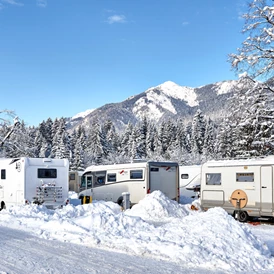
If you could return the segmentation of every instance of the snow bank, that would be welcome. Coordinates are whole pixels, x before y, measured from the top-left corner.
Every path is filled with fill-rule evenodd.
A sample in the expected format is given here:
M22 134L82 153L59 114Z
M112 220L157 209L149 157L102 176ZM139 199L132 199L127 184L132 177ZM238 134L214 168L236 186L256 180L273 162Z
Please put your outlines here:
M154 257L175 262L191 267L206 267L210 269L220 269L228 271L256 271L273 268L274 262L267 247L254 236L246 224L238 223L221 208L210 209L206 212L191 210L189 205L182 205L170 200L158 190L147 196L135 206L123 212L117 204L110 202L97 201L91 204L75 206L70 205L58 210L49 210L42 206L33 205L21 206L14 206L0 212L0 225L12 228L20 229L50 240L57 240L114 250L134 255Z

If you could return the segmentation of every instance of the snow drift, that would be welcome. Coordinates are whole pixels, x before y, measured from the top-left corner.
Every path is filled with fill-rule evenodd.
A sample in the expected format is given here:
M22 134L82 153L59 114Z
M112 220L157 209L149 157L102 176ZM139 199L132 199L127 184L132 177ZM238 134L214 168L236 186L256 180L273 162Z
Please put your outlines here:
M12 206L0 212L0 225L26 231L45 239L64 241L94 247L128 253L133 255L151 257L174 262L191 267L205 267L209 269L221 269L227 271L255 271L274 268L274 261L266 245L255 237L251 232L247 224L243 224L236 221L221 208L213 208L204 213L200 210L192 211L189 205L182 205L170 200L159 191L155 191L144 198L140 203L125 211L121 211L120 207L116 204L111 202L95 201L91 204L75 206L70 205L58 210L50 210L42 206L33 205L21 206Z

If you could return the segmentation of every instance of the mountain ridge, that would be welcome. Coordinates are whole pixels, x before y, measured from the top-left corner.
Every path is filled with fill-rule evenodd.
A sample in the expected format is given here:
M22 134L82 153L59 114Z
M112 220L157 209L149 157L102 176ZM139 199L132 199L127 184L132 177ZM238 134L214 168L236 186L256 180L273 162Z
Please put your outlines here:
M238 80L227 80L194 88L185 86L181 86L171 81L167 81L155 87L151 87L137 95L131 96L121 102L106 104L96 109L84 111L82 116L78 114L67 120L68 129L74 129L80 125L89 128L95 119L102 123L108 120L112 121L115 127L119 130L123 130L128 123L136 124L145 115L151 120L157 123L167 119L191 118L199 108L206 116L209 116L212 120L220 118L224 112L227 104L227 98L229 98L237 86Z

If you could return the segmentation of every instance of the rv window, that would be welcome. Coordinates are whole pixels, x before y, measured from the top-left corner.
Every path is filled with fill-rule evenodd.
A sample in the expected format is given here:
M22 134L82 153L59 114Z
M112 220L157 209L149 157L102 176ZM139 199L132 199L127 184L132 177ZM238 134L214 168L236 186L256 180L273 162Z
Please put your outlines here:
M57 178L57 169L39 169L38 167L38 178Z
M110 182L116 182L116 173L110 173L112 174L108 174L107 177L107 181Z
M188 179L189 178L189 174L181 174L181 179Z
M92 176L88 176L86 177L87 181L87 188L92 188Z
M73 173L69 175L69 180L75 180L75 174Z
M105 183L105 176L97 176L99 177L94 177L96 178L95 183L95 187L104 185Z
M80 188L85 188L86 184L85 179L87 177L83 176L82 175L81 180Z
M1 179L6 179L6 171L7 170L3 169L1 171Z
M142 170L131 170L130 173L130 179L141 179L143 178L143 174Z
M221 174L219 173L207 173L206 176L206 185L221 185Z
M254 173L236 173L236 181L239 182L254 182Z

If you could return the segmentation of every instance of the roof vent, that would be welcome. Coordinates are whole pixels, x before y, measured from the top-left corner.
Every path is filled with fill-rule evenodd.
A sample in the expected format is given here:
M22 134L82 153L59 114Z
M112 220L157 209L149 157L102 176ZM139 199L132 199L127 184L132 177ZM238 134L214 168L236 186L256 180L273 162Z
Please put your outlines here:
M53 160L50 158L45 158L44 157L43 162L51 162Z

